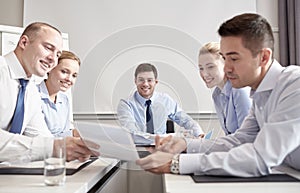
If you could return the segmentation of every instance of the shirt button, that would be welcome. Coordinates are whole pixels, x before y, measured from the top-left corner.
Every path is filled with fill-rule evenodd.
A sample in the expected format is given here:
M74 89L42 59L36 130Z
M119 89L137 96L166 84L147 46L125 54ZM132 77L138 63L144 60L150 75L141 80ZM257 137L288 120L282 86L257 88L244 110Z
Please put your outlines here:
M197 151L194 149L191 151L194 153Z

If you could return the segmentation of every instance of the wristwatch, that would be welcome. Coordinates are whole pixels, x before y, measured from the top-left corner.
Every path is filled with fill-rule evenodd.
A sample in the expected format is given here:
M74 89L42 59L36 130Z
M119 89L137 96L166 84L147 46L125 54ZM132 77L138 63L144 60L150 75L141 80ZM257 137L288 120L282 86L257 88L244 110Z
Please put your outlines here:
M170 168L171 173L175 174L179 174L179 154L177 154L173 156Z

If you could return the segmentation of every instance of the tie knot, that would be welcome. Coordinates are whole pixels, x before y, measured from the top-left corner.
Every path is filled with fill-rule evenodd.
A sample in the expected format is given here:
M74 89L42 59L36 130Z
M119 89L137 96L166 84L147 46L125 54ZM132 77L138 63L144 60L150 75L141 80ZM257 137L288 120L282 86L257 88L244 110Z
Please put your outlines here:
M19 79L20 85L25 88L27 86L28 80L23 79Z
M151 100L150 99L146 101L146 105L149 106L151 105Z

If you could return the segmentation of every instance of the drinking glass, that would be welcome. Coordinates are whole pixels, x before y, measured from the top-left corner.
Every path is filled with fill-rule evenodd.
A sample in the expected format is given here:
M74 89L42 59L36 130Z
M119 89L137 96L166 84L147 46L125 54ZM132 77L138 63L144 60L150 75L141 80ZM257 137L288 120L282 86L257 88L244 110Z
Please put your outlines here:
M66 158L66 145L65 138L61 137L57 137L53 139L47 138L46 138L45 142L44 165L44 182L46 185L53 186L57 186L62 185L65 183L66 175L66 164L65 166ZM52 140L54 140L53 150L52 152L46 149L50 148L49 147L49 144L53 144Z

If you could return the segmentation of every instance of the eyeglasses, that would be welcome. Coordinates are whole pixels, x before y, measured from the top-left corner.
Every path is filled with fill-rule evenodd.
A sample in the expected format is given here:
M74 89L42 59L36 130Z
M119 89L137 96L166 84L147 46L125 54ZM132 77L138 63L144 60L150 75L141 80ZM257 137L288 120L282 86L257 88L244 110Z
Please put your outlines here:
M146 79L142 78L137 78L136 82L138 83L136 84L142 84L146 82L146 83L151 84L155 82L155 79L151 78Z

